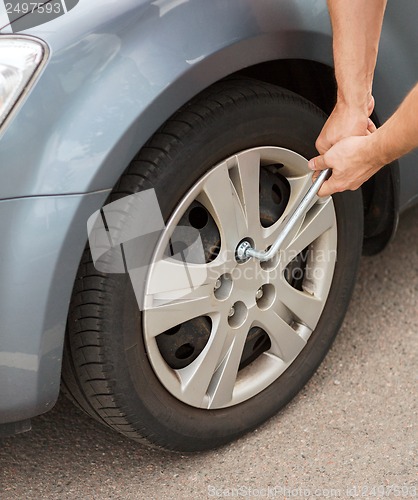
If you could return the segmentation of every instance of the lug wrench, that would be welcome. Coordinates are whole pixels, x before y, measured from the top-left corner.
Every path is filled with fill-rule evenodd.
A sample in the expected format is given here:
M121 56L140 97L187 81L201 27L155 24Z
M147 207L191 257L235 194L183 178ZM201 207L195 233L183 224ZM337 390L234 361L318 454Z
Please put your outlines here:
M279 251L283 243L291 231L300 220L306 213L322 185L331 175L331 169L328 168L322 171L307 192L301 201L294 210L292 214L288 218L283 228L275 241L268 251L257 251L248 241L244 241L239 244L237 248L236 255L238 261L243 262L247 260L251 257L255 258L261 261L267 261L272 259Z

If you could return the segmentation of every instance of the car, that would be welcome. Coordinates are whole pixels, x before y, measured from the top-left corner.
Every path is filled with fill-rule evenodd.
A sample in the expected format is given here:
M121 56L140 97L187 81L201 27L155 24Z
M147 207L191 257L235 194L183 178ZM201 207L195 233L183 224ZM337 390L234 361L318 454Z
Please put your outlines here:
M269 249L283 229L284 223L312 184L306 161L316 155L315 141L335 102L331 28L325 0L310 2L290 0L55 0L34 3L6 2L0 9L0 228L0 434L4 436L30 430L32 419L54 407L61 389L80 408L100 422L132 439L170 450L197 451L220 446L258 427L285 406L309 380L327 353L341 325L350 300L361 254L373 255L385 248L395 232L399 215L418 199L418 173L416 152L388 165L358 190L316 199L275 258L263 262L253 258L238 259L237 249L243 242L260 250ZM372 118L379 125L391 114L418 77L418 64L413 57L418 6L414 0L404 0L401 5L388 2L374 84L375 109Z

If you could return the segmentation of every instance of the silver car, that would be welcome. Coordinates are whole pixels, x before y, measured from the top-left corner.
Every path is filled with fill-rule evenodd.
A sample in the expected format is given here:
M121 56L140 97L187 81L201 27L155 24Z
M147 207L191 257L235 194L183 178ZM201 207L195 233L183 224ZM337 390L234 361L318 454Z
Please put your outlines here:
M335 101L331 29L325 0L58 0L31 2L6 1L0 7L0 277L0 434L6 435L30 430L31 419L53 407L61 388L83 411L130 438L173 450L194 451L219 446L255 428L280 410L303 387L321 363L341 325L354 286L360 255L381 252L394 233L399 214L418 199L418 174L416 152L383 169L357 192L346 192L315 201L278 256L266 262L237 258L236 250L244 240L262 251L270 247L282 230L284 221L312 184L306 161L317 154L314 143ZM416 25L418 3L408 0L388 3L374 85L375 109L372 119L379 125L390 115L418 78L418 59L408 56L417 48ZM142 200L152 194L154 203L131 210L131 200ZM199 241L200 260L187 251ZM92 243L91 223L102 232ZM96 249L101 237L108 253ZM98 255L106 254L112 262L99 262Z

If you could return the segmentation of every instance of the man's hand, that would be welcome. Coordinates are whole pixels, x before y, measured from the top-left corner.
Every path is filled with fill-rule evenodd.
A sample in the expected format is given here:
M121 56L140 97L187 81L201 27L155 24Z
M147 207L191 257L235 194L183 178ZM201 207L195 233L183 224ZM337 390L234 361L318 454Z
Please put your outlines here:
M316 142L316 148L322 156L327 151L335 144L344 138L352 136L363 136L372 133L377 129L369 117L373 111L374 107L374 99L372 96L366 109L362 109L358 107L349 106L341 102L337 102L335 107L324 126Z
M343 139L333 146L323 155L315 157L309 161L309 168L315 171L319 171L328 168L332 168L332 175L322 186L318 194L320 196L327 196L337 192L348 190L356 190L367 180L383 166L374 153L373 142L372 144L373 135L367 136L354 136ZM313 176L317 177L318 173Z
M382 167L394 161L418 146L418 84L416 84L395 113L377 130L369 135L348 137L338 142L322 155L309 160L309 167L315 171L331 168L333 173L329 180L324 183L318 194L324 196L346 190L355 190Z

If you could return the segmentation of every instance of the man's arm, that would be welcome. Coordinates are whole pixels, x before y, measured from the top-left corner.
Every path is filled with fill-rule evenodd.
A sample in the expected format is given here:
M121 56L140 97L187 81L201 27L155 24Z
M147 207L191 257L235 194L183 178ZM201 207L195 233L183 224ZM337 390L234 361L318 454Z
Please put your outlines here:
M317 140L316 146L320 154L324 153L334 144L343 138L354 135L365 135L376 130L369 117L374 107L374 101L372 95L372 85L383 18L387 0L328 0L328 6L330 14L333 32L333 45L335 72L337 83L337 104Z
M398 109L376 132L367 136L359 137L349 137L342 140L329 149L325 154L309 161L309 167L314 170L322 170L328 167L332 168L332 176L324 184L319 192L319 196L326 196L336 192L347 190L355 190L382 167L407 153L418 146L418 83L407 96Z

